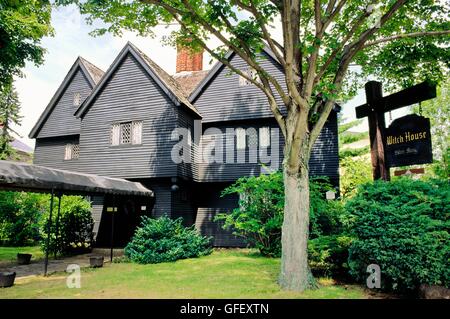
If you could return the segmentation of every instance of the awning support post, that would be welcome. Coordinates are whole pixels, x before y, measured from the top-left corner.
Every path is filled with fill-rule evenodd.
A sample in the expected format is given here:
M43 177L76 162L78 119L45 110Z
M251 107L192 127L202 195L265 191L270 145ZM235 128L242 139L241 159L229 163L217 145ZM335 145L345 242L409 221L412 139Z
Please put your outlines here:
M113 254L114 236L114 223L116 207L115 206L115 195L113 195L112 202L112 215L111 220L112 218L111 227L111 233L110 248L110 261L112 264L113 258Z
M44 276L47 276L48 266L48 261L50 245L51 230L52 218L53 209L54 195L54 189L52 188L51 192L50 207L49 218L47 228L47 238L45 255L44 270Z
M60 192L58 195L58 208L56 221L55 232L55 246L56 248L59 241L58 237L59 233L59 227L60 217L61 205L62 195ZM55 260L57 257L57 251L55 248L54 255Z

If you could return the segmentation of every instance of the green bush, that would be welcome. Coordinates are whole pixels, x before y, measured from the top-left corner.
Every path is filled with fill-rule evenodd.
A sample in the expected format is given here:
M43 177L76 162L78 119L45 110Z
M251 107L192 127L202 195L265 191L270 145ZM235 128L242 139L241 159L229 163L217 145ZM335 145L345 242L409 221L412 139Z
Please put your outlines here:
M351 237L344 235L326 235L315 238L309 240L308 245L308 255L310 267L315 276L337 277L342 278L348 277L348 250L353 239Z
M82 197L78 196L63 196L61 200L61 211L57 232L57 198L54 202L52 221L51 237L49 253L56 253L64 255L82 253L90 251L93 243L93 233L94 221L92 217L90 203ZM47 248L47 230L49 213L47 208L44 221L41 225L41 236L42 234L41 246L45 252Z
M40 238L39 225L43 217L43 213L48 207L48 201L45 195L32 193L18 192L10 192L4 191L0 193L0 245L5 246L24 246L37 244Z
M257 177L244 177L223 191L223 195L240 194L239 206L230 213L219 214L216 219L224 222L224 228L233 230L234 234L243 237L252 246L257 248L263 256L279 257L281 253L281 229L283 220L284 194L283 175L279 172L266 175L261 175ZM344 229L346 215L340 201L329 201L325 199L325 192L333 189L326 178L315 178L310 180L310 198L311 202L310 219L310 242L309 246L310 264L314 272L330 274L341 267L332 265L333 260L346 260L347 252L343 250L340 244L332 244L328 236L340 236ZM344 262L339 264L346 266Z
M403 292L414 290L422 283L444 285L448 287L450 283L450 223L449 219L450 211L450 189L448 181L417 181L407 178L403 178L388 182L379 181L361 186L355 196L348 201L346 206L353 219L352 225L353 233L356 238L351 244L349 254L349 261L350 273L358 280L363 283L369 274L365 272L369 264L376 264L380 266L382 285L382 289Z
M131 242L125 248L125 256L134 262L142 264L168 262L172 262L181 259L203 256L211 253L211 239L200 235L194 227L183 227L181 218L174 220L167 217L162 217L155 219L143 215L141 225L136 230Z

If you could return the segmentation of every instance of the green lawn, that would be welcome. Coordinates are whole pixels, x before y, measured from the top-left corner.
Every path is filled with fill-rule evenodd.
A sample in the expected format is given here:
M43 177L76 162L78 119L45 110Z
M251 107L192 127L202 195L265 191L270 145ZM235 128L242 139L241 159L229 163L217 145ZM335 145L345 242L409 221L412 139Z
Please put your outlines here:
M0 264L9 263L15 262L17 259L17 253L28 253L32 254L32 261L35 260L42 259L43 257L43 253L39 246L30 246L28 247L0 247Z
M280 263L278 259L271 259L258 256L254 251L246 250L215 250L212 255L195 259L181 260L174 263L168 263L148 265L141 265L130 263L121 263L107 264L101 269L82 269L81 289L70 289L66 287L66 273L53 274L47 278L39 277L19 279L13 287L0 289L0 298L367 298L365 291L359 286L343 286L335 285L332 280L320 279L320 288L302 293L297 293L281 291L276 283Z

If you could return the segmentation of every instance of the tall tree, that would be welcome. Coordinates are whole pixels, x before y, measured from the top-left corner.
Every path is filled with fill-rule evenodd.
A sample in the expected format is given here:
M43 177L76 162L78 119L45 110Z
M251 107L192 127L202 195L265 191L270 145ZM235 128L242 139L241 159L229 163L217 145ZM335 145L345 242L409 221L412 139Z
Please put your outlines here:
M38 65L43 62L44 48L40 46L40 41L44 36L52 34L52 29L50 25L51 11L51 6L49 1L45 0L0 0L0 91L8 90L8 86L12 85L13 76L22 76L20 69L24 67L26 61L31 61Z
M13 139L12 133L18 134L12 128L13 125L20 125L21 121L20 110L20 104L17 93L13 87L9 87L11 88L0 93L0 159L3 160L9 159L13 157L15 153L14 149L12 148L11 143Z
M449 9L443 1L421 0L327 0L143 0L139 1L117 0L108 1L88 0L58 0L60 4L77 3L83 14L87 14L89 23L99 18L107 23L107 27L96 31L98 35L108 31L119 35L123 29L136 31L141 35L153 35L152 28L159 24L176 22L182 27L168 39L171 44L183 44L195 49L203 48L215 58L260 89L267 98L269 106L285 138L284 159L283 166L285 190L284 221L282 231L282 262L279 283L283 288L291 290L305 290L313 281L308 268L307 253L309 206L308 164L312 148L322 129L336 101L346 95L352 87L348 70L349 64L353 61L361 65L363 75L371 74L381 76L395 86L403 86L427 77L437 80L447 75L450 58L448 47L449 22L448 17ZM285 83L281 83L261 66L258 53L267 45L284 70ZM231 49L258 73L258 77L253 77L227 60L224 55ZM280 22L282 36L278 40L272 27ZM212 37L220 40L221 46L214 48L207 44ZM277 95L281 97L282 105L277 102Z

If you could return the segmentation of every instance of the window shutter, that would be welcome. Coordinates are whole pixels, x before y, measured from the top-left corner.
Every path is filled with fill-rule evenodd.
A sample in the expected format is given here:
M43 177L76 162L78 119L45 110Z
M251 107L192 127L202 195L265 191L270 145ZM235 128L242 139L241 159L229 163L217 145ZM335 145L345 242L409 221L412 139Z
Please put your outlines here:
M266 148L270 146L270 131L269 127L263 127L259 128L259 143L260 147Z
M114 145L119 145L120 139L120 124L118 123L113 123L111 127L111 145L116 146Z
M245 149L246 145L246 132L244 128L237 128L236 131L237 142L236 145L237 149Z
M142 140L142 121L136 121L132 122L132 144L141 144Z
M65 147L65 151L64 160L68 160L72 159L72 144L66 144Z

